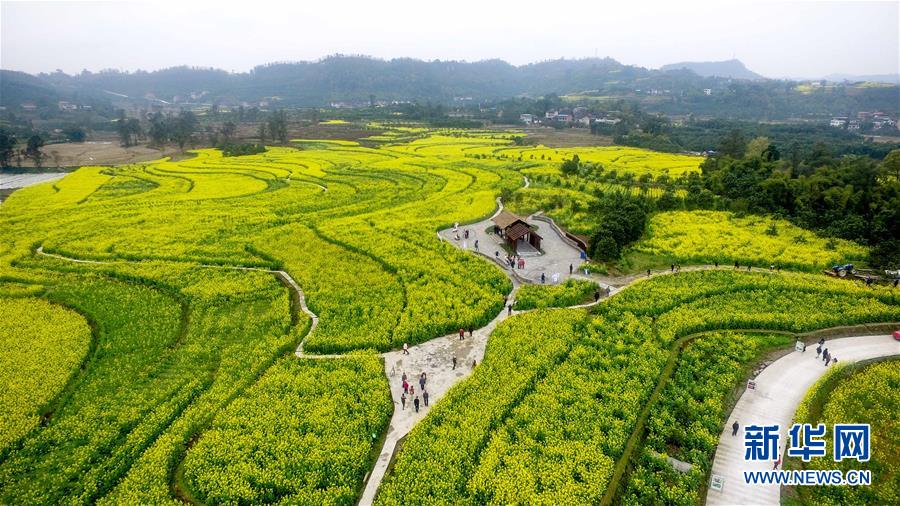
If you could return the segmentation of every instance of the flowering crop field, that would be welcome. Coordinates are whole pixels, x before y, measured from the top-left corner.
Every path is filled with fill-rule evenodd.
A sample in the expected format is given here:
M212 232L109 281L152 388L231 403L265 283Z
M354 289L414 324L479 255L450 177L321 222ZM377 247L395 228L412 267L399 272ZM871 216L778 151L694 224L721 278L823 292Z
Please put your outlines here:
M900 316L900 305L888 288L870 290L821 276L720 271L698 271L654 278L637 283L589 312L571 309L537 311L502 322L491 338L484 361L472 378L451 390L444 401L412 431L377 501L384 505L405 504L410 496L425 504L547 502L598 504L608 490L615 466L671 352L671 347L679 338L700 332L744 329L800 331L872 321L896 321ZM713 432L722 411L686 413L683 405L669 402L655 406L657 418L678 418L684 425L698 424ZM705 380L701 375L691 388L708 388L721 398L723 389L735 386L734 369L729 367ZM700 464L708 463L710 447L684 441L685 458ZM756 356L757 344L726 355L737 368ZM695 361L704 360L702 348L690 348L679 367L689 372ZM678 437L653 426L650 431L651 448ZM671 491L673 501L691 496L690 481ZM635 481L628 493L631 498L656 485ZM683 388L684 377L677 376L671 388ZM640 470L631 480L641 480Z
M427 341L462 328L480 328L495 319L514 285L494 263L439 240L435 232L456 223L476 223L495 212L497 195L519 191L525 174L537 180L541 199L554 189L558 162L575 154L610 167L658 176L696 171L699 159L624 148L551 149L516 145L515 132L399 127L366 142L309 139L254 155L226 157L214 149L195 150L193 158L111 167L83 167L58 181L17 190L0 208L0 336L3 345L0 443L0 504L74 503L147 504L187 502L354 504L394 411L380 353ZM751 274L719 272L687 273L636 284L589 313L579 309L541 309L504 320L488 342L486 358L470 378L453 388L411 434L377 500L383 503L512 502L518 493L527 499L593 503L602 493L674 341L689 332L746 328L804 330L823 326L897 319L897 305L888 293L803 274ZM519 301L536 307L581 303L594 288L577 283L554 288L523 288ZM605 182L589 181L590 186L569 188L586 206ZM275 271L284 271L302 288L308 308L319 317L314 328L290 282ZM340 354L336 357L296 356L300 344L306 354Z
M896 358L863 366L838 367L832 370L812 388L795 414L794 423L825 424L828 431L825 437L827 456L833 455L833 423L862 423L871 425L871 460L864 462L849 459L836 464L831 458L813 459L807 463L795 458L788 460L795 468L812 469L871 470L873 487L797 487L805 490L795 490L799 501L827 505L860 504L897 504L900 500L900 433L897 418L897 409L900 404L900 360Z
M726 263L739 262L744 265L748 263L759 266L777 265L781 268L812 270L828 268L835 264L858 263L866 258L868 249L853 242L839 239L824 239L785 220L759 216L738 217L729 212L711 211L674 211L656 214L651 218L646 236L632 247L632 251L658 256L667 261L688 264L721 262Z

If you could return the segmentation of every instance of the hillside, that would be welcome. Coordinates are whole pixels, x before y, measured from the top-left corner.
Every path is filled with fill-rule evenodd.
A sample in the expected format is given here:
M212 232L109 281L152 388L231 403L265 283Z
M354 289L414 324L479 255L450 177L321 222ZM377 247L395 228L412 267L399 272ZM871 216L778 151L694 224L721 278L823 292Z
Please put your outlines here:
M750 70L739 60L735 59L711 62L683 62L665 65L659 69L663 72L686 69L691 71L702 77L716 77L737 79L758 80L766 79L765 77Z

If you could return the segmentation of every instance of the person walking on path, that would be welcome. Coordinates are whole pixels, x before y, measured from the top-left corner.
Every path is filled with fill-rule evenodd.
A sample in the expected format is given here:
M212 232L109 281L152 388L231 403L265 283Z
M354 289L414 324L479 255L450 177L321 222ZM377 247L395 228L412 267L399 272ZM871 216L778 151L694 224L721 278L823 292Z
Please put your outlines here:
M419 379L420 389L424 391L426 380L425 373L423 372Z
M407 399L407 395L405 391L404 392L401 396L401 401L402 409L405 410L405 404Z
M545 273L541 273L541 277L540 277L542 285L543 284L545 284L546 276L545 278Z
M739 424L737 421L733 421L735 422L732 425L732 436L736 436L739 429Z
M410 397L414 396L414 386L415 385L411 384L409 386L409 395Z
M420 402L418 396L414 398L414 405L416 413L420 412L419 411Z
M673 262L671 265L671 272L675 273L675 265Z
M479 251L479 241L476 239L474 242L474 247L475 251Z
M569 271L570 277L573 273L574 268L573 264L570 263L569 267Z
M649 268L647 271L647 277L650 277L651 275L651 271Z
M463 328L460 328L459 331L459 341L464 340L465 334L465 332Z
M734 263L734 268L735 270L739 269L739 263L740 262L736 261Z
M402 383L403 388L404 392L407 392L409 388L409 384L407 380L405 378Z
M472 366L473 370L477 365L477 360L473 360Z
M825 348L823 352L823 360L828 360L830 356L829 352L827 348Z
M472 327L470 327L469 330L469 336L470 338L473 337L473 333L474 331Z
M594 295L594 301L597 302L599 301L600 296L600 292L599 290L595 290Z
M507 305L508 316L512 314L512 308L513 310L512 304L508 304L510 305Z
M455 357L452 357L452 369L455 370L457 365L457 357L453 356Z
M611 294L611 287L607 286L606 290L606 294L608 298Z
M817 355L816 353L816 358L817 360L822 352L822 348L821 343L816 349Z
M714 263L715 268L718 268L719 267L719 263L717 259Z
M825 365L826 367L830 364L831 360L831 358L830 356L826 358Z
M404 343L403 346L403 354L406 355L410 355L408 347L409 349L408 343Z
M424 403L424 406L429 406L429 395L427 391L423 390L423 394L422 395Z

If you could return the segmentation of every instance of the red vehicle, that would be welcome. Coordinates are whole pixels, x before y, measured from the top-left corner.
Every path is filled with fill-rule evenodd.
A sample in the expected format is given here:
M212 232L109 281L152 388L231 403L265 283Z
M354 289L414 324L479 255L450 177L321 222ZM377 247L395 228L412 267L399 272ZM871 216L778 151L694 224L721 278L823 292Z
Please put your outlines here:
M893 335L894 339L900 341L900 330L896 330L898 331L893 332Z

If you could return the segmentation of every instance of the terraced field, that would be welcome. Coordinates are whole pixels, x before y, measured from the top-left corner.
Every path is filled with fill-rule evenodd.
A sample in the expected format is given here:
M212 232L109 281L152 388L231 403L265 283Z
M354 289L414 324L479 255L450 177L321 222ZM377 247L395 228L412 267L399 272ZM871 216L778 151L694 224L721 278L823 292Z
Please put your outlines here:
M512 132L394 130L368 148L350 141L305 140L256 155L225 158L216 150L199 150L194 158L115 167L84 167L61 180L16 191L0 210L0 309L31 323L24 334L0 324L0 340L16 351L1 359L9 387L0 402L15 409L0 438L0 503L164 504L179 500L200 503L263 503L352 504L357 500L395 409L390 393L398 379L385 376L379 353L488 324L501 312L514 284L493 262L438 239L436 230L483 219L495 212L497 195L518 191L528 170L550 170L573 153L652 174L696 170L696 160L616 148L561 151L515 146ZM682 273L638 283L592 309L541 309L511 316L490 337L484 362L434 406L410 434L376 500L380 503L507 503L513 500L591 503L623 496L615 487L640 474L623 474L644 437L645 410L676 410L653 402L654 391L665 386L686 336L723 330L796 332L837 325L900 319L900 307L892 294L810 275L716 272ZM563 287L523 289L522 308L580 305L592 292L583 281ZM674 441L688 457L708 455L708 446L693 447L658 428L650 429L651 444ZM710 411L698 423L714 427L723 414ZM627 494L653 493L643 481L627 488ZM39 370L25 383L7 371ZM754 353L734 354L735 365L753 360ZM300 298L318 318L315 328ZM685 367L707 359L699 351Z

